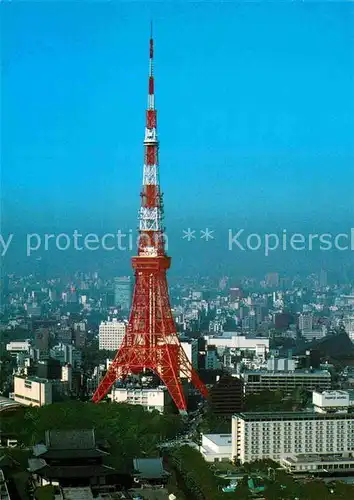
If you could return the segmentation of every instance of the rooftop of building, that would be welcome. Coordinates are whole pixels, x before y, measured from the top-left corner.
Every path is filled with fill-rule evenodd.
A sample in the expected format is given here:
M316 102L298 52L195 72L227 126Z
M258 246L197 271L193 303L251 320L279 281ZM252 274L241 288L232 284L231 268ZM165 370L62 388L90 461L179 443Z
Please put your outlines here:
M317 413L312 411L304 412L242 412L234 414L232 418L240 418L247 421L258 421L277 420L281 421L292 420L338 420L342 419L349 420L354 420L354 413Z
M201 436L206 438L218 446L227 446L231 445L232 439L232 434L204 434Z
M78 429L76 430L47 430L45 434L46 448L54 450L88 450L95 449L96 445L95 434L94 429Z
M153 391L166 392L167 388L164 386L153 386L155 385L148 386L130 385L129 386L128 384L123 386L117 385L114 387L114 391L132 391L136 392L137 391L141 392L146 393Z
M52 382L52 381L47 379L35 376L17 375L15 375L15 379L16 378L24 379L30 382L45 383Z
M21 404L9 398L8 398L1 396L0 397L0 412L12 409L18 408L22 406Z
M46 464L45 460L33 459L29 459L28 462L30 471L49 479L72 478L86 478L109 475L116 473L115 469L106 465L97 464L99 465L92 464L76 466L76 465L65 466L60 465L56 466Z
M312 391L315 392L317 394L319 394L330 397L334 397L340 395L345 396L349 395L349 391L339 390L329 390L325 391ZM353 393L354 395L354 391L352 391Z
M246 370L243 374L251 375L284 376L318 376L327 378L331 376L330 372L326 370L313 370L299 369L292 371L274 371L270 370L266 369L252 370Z
M269 342L269 338L260 336L255 334L249 333L246 334L242 332L232 331L222 331L224 332L213 333L209 332L209 333L205 335L205 337L230 339L234 337L239 337L248 340L260 340L264 341Z
M301 463L324 462L330 463L341 462L354 462L354 457L347 457L334 455L321 455L311 454L307 455L303 454L298 454L300 455L287 456L282 459L295 464L301 462Z

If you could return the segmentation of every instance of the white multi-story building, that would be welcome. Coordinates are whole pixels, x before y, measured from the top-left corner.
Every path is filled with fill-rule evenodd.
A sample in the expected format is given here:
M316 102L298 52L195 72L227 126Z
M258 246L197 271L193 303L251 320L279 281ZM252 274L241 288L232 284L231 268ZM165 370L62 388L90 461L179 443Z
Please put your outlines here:
M17 353L29 353L31 348L31 342L30 340L27 340L23 341L13 341L9 343L6 345L6 349L8 352L16 354Z
M120 403L125 403L144 406L149 410L156 410L163 413L167 405L170 403L171 399L166 387L161 386L156 388L140 388L132 387L134 388L126 387L127 388L114 387L108 397L113 401Z
M312 400L315 412L324 413L330 412L334 413L337 412L343 413L347 413L349 408L350 407L354 406L354 400L351 399L349 392L340 390L341 391L328 391L318 392L314 391L312 394Z
M303 330L302 334L303 338L307 341L311 341L320 339L326 336L327 332L327 327L323 324L321 328L320 328L308 330Z
M231 348L239 350L253 351L256 356L265 357L265 355L269 350L269 339L260 337L247 337L243 335L238 335L234 332L224 332L222 336L205 336L205 338L207 345L214 346L219 349L220 348Z
M63 366L62 365L61 376L62 374L61 381L67 384L68 388L68 390L71 390L72 388L72 366L69 364L67 364Z
M126 332L127 322L125 321L118 321L116 318L111 321L105 321L100 323L99 330L99 349L104 350L117 350L120 346L124 338Z
M354 414L348 413L329 413L323 414L315 412L280 412L274 413L268 412L260 413L236 413L232 418L232 457L238 460L242 463L267 458L279 461L284 457L301 454L322 454L331 455L354 452Z
M181 341L181 346L193 368L197 368L198 360L198 342L197 340L193 340L188 342L184 341ZM184 378L186 377L185 373L181 371L180 374L181 377Z
M267 370L273 372L278 372L282 371L283 372L294 371L296 366L296 361L292 359L286 358L279 358L272 356L267 362Z
M232 447L232 434L201 434L201 446L199 450L202 455L207 462L230 461L231 457Z
M14 376L14 392L13 397L16 402L31 406L41 406L52 403L52 382L46 379L42 379L37 377L26 377Z
M307 335L311 334L313 327L313 318L312 314L300 314L299 319L299 329L303 335Z

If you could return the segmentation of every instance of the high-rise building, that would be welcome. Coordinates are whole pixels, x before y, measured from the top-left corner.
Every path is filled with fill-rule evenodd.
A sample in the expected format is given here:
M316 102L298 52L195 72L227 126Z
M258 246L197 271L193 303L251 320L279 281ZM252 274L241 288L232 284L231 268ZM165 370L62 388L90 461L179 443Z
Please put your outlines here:
M81 366L82 356L81 351L77 349L72 345L64 344L60 344L53 347L50 351L50 356L59 361L62 365L67 363L71 364L74 368L78 368Z
M279 286L279 274L275 272L271 273L268 273L265 277L265 281L267 288L278 288Z
M319 285L322 289L323 288L327 287L328 280L327 273L325 270L321 270L319 276Z
M302 335L303 333L308 334L312 331L313 325L313 318L311 314L300 314L299 319L299 330L301 331Z
M35 348L40 350L42 352L48 352L49 348L49 329L47 328L40 328L35 331L34 338Z
M99 349L104 350L116 350L120 347L123 340L126 332L127 322L123 321L118 321L116 318L111 321L105 321L100 324L99 329Z
M131 302L132 289L131 276L124 276L122 277L118 277L114 278L114 305L120 307L121 310L126 312L130 310Z
M196 340L192 340L188 342L184 341L181 341L181 346L193 368L197 369L198 365L198 341ZM184 377L185 377L184 373L182 371L180 375L182 379Z
M211 345L212 346L207 346L206 355L206 359L205 361L207 370L216 370L220 369L221 365L220 360L219 360L216 347Z
M210 404L213 414L226 417L227 416L231 417L234 413L242 411L243 403L243 382L240 378L234 377L228 374L224 374L215 384L210 391Z

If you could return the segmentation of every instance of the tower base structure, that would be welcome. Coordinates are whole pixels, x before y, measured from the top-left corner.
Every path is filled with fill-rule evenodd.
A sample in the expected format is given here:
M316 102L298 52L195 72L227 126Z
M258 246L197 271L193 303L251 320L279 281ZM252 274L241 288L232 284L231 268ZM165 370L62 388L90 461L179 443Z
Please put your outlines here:
M149 370L155 373L168 390L180 413L185 415L187 411L186 399L184 393L181 378L187 378L205 398L208 394L207 389L192 366L183 349L177 335L169 300L166 276L166 270L169 266L170 260L166 255L153 257L147 256L133 257L132 262L135 272L136 279L131 312L126 333L124 340L106 374L100 383L93 397L93 402L98 402L103 399L117 380L123 380L130 374L138 374L145 370Z

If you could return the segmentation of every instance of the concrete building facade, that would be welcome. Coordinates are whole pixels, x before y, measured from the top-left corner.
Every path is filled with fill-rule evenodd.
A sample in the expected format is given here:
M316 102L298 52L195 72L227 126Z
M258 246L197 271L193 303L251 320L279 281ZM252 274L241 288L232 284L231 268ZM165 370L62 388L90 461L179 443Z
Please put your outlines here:
M157 388L121 388L117 387L113 388L109 397L113 401L119 403L126 403L136 405L140 405L151 411L156 410L163 413L167 405L170 403L171 399L167 390L163 385Z
M52 397L52 384L49 380L36 377L26 377L14 376L14 400L19 403L29 406L43 406L47 404L51 404L53 402Z
M126 330L127 325L127 321L119 321L115 319L111 321L105 321L100 324L99 329L99 350L118 350L124 338Z
M242 463L267 458L279 461L283 457L300 454L335 454L354 451L354 414L347 413L323 414L314 412L254 413L236 413L232 419L232 457L238 460Z

